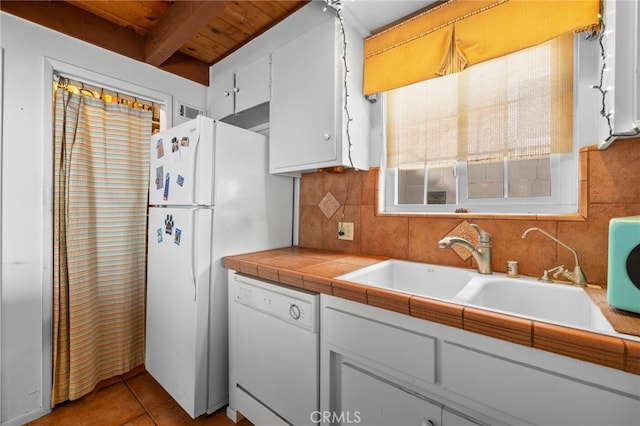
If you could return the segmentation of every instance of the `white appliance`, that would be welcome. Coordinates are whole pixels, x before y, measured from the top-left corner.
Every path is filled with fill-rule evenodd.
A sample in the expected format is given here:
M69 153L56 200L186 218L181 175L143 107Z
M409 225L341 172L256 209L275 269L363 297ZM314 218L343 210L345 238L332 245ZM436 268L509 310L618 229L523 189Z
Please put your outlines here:
M227 273L222 264L224 256L292 245L292 231L293 181L289 178L268 174L267 141L265 136L200 116L151 137L148 238L146 344L145 366L148 371L193 419L206 412L210 413L227 404L228 396Z
M230 337L230 352L232 359L232 366L230 371L231 389L235 406L230 408L240 413L256 425L313 425L319 411L319 295L268 283L230 272L230 304L232 327Z

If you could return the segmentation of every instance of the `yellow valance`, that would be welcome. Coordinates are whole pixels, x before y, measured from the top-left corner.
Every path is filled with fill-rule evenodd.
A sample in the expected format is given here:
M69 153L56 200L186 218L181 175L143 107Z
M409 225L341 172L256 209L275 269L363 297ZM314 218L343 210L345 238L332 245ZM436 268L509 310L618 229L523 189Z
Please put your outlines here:
M458 71L472 65L542 43L565 33L598 29L601 9L600 0L450 0L364 40L364 94L371 94L392 89Z

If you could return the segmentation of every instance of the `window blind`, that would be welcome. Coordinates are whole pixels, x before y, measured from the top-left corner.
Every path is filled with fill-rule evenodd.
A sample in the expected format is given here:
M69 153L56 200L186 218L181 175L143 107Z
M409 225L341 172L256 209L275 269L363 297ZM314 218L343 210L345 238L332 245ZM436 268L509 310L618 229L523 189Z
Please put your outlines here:
M371 94L397 88L420 81L448 74L488 60L540 44L566 33L598 29L601 5L599 0L449 0L444 3L421 13L386 30L365 39L364 46L364 94Z
M533 158L572 150L573 61L573 35L567 34L543 44L477 65L461 72L399 88L386 93L387 166L408 169L449 166L458 161L494 161L506 158Z

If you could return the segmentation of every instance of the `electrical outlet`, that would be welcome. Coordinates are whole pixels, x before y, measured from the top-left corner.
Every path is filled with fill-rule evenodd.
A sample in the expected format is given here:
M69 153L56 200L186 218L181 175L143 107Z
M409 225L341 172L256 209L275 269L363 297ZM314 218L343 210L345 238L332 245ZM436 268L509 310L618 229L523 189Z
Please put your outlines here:
M345 240L353 241L354 237L354 223L350 222L339 222L338 225L338 239Z

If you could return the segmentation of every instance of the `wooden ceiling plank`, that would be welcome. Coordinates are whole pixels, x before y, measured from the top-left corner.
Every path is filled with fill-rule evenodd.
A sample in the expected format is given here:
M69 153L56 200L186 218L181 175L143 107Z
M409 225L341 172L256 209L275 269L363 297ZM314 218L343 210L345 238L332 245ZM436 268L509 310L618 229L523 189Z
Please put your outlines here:
M175 53L203 27L227 6L227 2L221 1L186 1L182 2L175 2L166 13L149 32L146 37L145 54L145 62L155 66L159 66Z
M240 33L241 37L235 38L232 35L238 33L238 30L237 30L218 18L211 22L198 33L198 36L202 38L206 44L206 42L218 45L230 50L234 49L238 44L246 39L246 35Z
M170 6L169 2L159 1L124 1L66 0L68 3L115 23L123 27L131 28L143 37L151 29Z
M230 49L234 49L239 43L243 42L247 39L247 35L236 27L230 24L222 18L221 20L221 15L210 22L206 29L207 31L204 36L229 48Z
M65 2L35 1L0 1L0 10L73 37L123 55L140 61L144 60L144 39L133 31L122 27Z
M301 0L303 1L295 0L288 1L282 0L277 1L252 1L252 4L257 8L263 11L266 15L271 17L274 21L279 22L306 5L310 0Z
M253 34L259 31L265 27L273 23L273 19L258 8L253 5L252 2L247 1L239 3L231 4L226 10L244 27L249 29L248 33Z
M282 7L271 4L279 2L252 2L247 1L232 4L219 14L218 18L223 21L227 29L224 34L230 38L237 41L239 44L235 46L234 50L245 44L252 39L260 35L278 23L282 21L285 17L307 4L305 1L300 2L296 2L298 6L293 9L284 16L272 15L264 11Z
M247 41L247 36L218 17L216 17L198 32L191 40L181 47L180 51L190 56L194 57L211 65L218 61L220 58L225 56Z
M236 34L242 34L241 38L245 39L252 36L257 31L250 22L247 22L242 16L235 12L226 8L219 16L219 18L231 27L232 27Z
M180 51L188 55L207 63L210 63L222 54L230 50L230 48L215 42L204 36L202 31L194 36L191 40L181 47Z
M286 16L287 12L286 8L279 4L281 2L255 2L255 6L261 10L266 14L271 17Z

